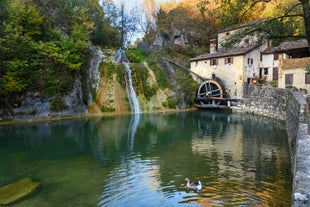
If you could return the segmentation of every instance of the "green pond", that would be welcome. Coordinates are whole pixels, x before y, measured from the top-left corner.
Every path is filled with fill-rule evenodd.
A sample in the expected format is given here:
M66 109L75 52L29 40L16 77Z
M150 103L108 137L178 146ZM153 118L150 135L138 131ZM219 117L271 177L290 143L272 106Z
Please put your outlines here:
M261 117L205 111L193 111L189 112L160 114L142 114L102 117L0 126L0 187L26 177L31 177L34 181L38 181L42 184L36 192L27 198L13 204L14 207L58 207L62 206L67 207L104 206L115 207L176 206L270 206L279 207L291 205L291 199L292 175L286 128L284 123ZM197 193L187 189L185 180L186 176L193 181L201 180L203 186L202 191Z

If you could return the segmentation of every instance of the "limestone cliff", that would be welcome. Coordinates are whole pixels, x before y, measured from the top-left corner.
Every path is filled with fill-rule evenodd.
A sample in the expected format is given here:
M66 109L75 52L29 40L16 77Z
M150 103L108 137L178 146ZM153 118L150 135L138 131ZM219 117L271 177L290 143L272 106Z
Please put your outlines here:
M89 50L89 68L84 75L77 77L73 85L71 92L63 95L58 94L51 96L47 96L41 93L35 91L29 92L21 97L21 102L18 104L13 104L11 108L0 107L0 121L32 120L59 117L94 115L113 114L122 114L131 113L131 111L126 91L125 74L123 65L117 65L114 60L114 50L103 50L92 45ZM145 59L139 63L131 63L134 89L137 95L140 106L142 112L159 112L180 109L184 109L191 106L195 91L193 88L193 80L189 74L185 74L173 67L166 61L162 58L155 57L149 65Z
M113 59L112 52L108 50L104 52L104 59L102 64L107 66L101 66L101 76L98 90L96 94L96 98L89 108L89 115L115 114L119 114L130 113L130 108L124 84L121 84L123 77L122 78L123 72L115 72L111 75L109 71L109 67L105 64L114 64ZM170 109L167 105L167 98L171 96L175 93L170 89L159 89L154 72L149 68L147 63L145 62L143 67L147 72L147 77L144 81L151 88L157 88L156 93L148 100L143 93L139 93L139 90L137 90L137 94L139 102L142 112L146 112L165 111ZM121 66L114 69L115 70L122 70Z

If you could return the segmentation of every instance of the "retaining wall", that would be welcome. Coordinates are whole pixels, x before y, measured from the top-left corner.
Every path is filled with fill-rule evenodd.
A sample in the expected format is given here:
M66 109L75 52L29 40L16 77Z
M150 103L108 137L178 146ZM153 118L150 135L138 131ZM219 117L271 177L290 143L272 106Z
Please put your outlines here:
M300 93L285 89L266 87L260 87L253 85L244 85L244 99L240 101L241 107L241 111L244 113L251 113L269 117L284 121L286 122L287 128L288 138L290 149L293 173L292 200L292 207L297 207L310 206L310 137L308 131L308 113L310 99Z

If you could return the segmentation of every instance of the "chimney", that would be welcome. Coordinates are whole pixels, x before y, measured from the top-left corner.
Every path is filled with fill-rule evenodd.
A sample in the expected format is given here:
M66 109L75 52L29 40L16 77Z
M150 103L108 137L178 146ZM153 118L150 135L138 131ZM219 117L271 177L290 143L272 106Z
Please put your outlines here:
M216 53L217 51L217 40L215 39L211 39L210 42L210 54Z

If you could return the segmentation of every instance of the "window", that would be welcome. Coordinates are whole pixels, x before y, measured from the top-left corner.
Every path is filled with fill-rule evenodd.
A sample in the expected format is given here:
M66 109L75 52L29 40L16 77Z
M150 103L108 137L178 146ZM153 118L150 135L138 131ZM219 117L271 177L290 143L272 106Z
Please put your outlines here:
M310 84L310 73L306 73L305 76L305 84Z
M199 66L198 65L198 61L195 62L195 67Z
M268 68L264 68L264 75L268 75Z
M210 66L218 65L217 64L217 59L211 59L210 62Z
M253 64L253 58L248 58L248 66L252 66Z
M285 85L293 85L293 74L285 74Z
M225 64L233 64L233 58L232 57L229 57L225 58Z
M274 60L278 60L279 58L279 57L278 53L275 53L274 56Z
M262 63L263 59L263 54L264 53L260 52L260 60Z
M278 67L274 67L273 70L273 74L272 72L273 76L273 79L271 80L278 80L278 76L279 72L278 71Z

